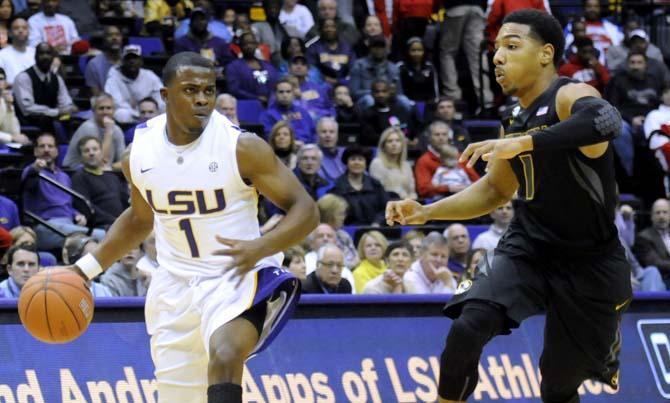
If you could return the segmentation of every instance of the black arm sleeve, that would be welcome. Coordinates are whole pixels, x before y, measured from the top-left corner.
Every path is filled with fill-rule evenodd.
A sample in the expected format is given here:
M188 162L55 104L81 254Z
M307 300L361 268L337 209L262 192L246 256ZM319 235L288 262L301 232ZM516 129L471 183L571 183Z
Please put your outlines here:
M551 150L582 147L612 140L619 135L622 127L622 119L619 111L606 101L600 98L588 96L579 99L573 104L570 117L532 135L535 151Z

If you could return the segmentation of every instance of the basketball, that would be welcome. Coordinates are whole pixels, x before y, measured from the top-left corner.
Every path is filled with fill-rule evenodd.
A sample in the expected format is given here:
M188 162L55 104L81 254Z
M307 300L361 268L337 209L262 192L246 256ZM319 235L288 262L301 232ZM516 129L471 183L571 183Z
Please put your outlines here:
M24 327L32 336L41 341L54 344L70 342L84 333L92 319L94 305L92 296L84 279L77 274L67 269L61 268L54 268L40 271L26 282L21 291L18 303L19 317Z

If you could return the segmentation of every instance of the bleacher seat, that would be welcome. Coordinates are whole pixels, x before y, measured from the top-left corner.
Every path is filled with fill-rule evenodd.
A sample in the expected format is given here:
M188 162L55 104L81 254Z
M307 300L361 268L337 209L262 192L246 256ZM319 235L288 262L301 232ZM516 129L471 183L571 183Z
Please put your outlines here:
M242 100L238 100L237 106L237 110L238 118L240 121L252 123L256 124L260 123L260 116L265 110L263 106L260 101L256 100L244 100L240 99Z
M150 56L156 54L165 54L165 48L161 39L157 37L150 37L132 36L128 38L128 43L133 45L137 45L141 46L142 52L142 56Z

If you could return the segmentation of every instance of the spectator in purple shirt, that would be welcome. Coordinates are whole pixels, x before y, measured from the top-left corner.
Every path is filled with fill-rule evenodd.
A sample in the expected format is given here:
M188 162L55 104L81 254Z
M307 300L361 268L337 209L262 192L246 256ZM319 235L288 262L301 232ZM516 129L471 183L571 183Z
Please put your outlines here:
M312 118L316 120L324 116L335 116L335 111L329 95L329 88L325 85L315 83L308 81L308 60L303 56L299 55L293 57L290 63L289 68L291 75L297 78L300 90L302 104L309 112Z
M307 57L310 63L318 68L321 72L326 82L332 85L346 81L349 75L350 69L355 58L352 48L349 44L339 39L338 35L337 24L334 19L327 19L322 22L320 29L320 38L314 43L309 46L307 50Z
M0 227L1 227L7 230L10 230L15 227L20 225L20 222L18 213L18 209L15 203L10 199L1 195L0 196Z
M34 153L36 158L35 162L24 169L22 175L24 208L34 213L57 229L66 234L79 231L84 232L88 231L85 216L73 208L71 196L54 186L43 180L40 180L38 175L42 173L67 187L71 187L71 181L68 175L57 167L55 163L58 156L58 150L55 137L50 133L43 133L37 138ZM62 237L39 223L35 228L38 235L39 250L48 250L62 247L63 241ZM106 232L100 229L95 229L91 235L101 241Z
M333 117L322 117L317 124L317 131L318 145L323 155L319 175L331 183L334 183L336 179L346 172L346 165L342 162L341 158L345 148L337 146L338 140L338 132L339 128L338 123Z
M222 38L213 35L208 28L208 17L206 11L202 8L194 8L191 14L189 32L184 36L180 37L175 40L174 49L175 53L185 51L189 51L201 54L205 57L215 61L218 66L225 66L235 59L230 49L228 42Z
M123 42L123 36L121 30L116 26L105 26L104 32L103 45L103 52L97 55L88 61L84 72L85 82L91 93L91 95L95 96L104 91L105 84L109 70L114 66L119 65L121 60L121 53Z
M226 75L228 86L228 92L238 99L257 99L266 105L278 78L278 73L270 63L260 60L255 57L255 52L258 45L257 41L253 33L249 32L242 35L240 39L240 45L243 57L232 62L226 67Z
M289 122L295 133L296 137L296 143L300 145L308 143L316 143L314 123L308 111L294 102L294 86L288 78L282 78L277 82L275 94L276 100L266 111L261 114L260 121L264 126L266 137L270 134L271 130L275 123L281 120L285 120Z

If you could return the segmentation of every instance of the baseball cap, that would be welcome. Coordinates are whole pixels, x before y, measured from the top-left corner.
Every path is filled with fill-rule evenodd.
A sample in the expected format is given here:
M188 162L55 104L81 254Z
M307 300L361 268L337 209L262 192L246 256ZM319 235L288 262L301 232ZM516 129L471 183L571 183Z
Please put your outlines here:
M291 63L295 63L299 61L302 61L304 64L308 64L306 57L302 55L295 55L297 56L292 57L290 61Z
M122 58L124 58L129 55L133 55L141 57L141 46L137 45L130 44L125 46L122 51Z
M646 40L648 39L648 36L646 32L642 29L638 29L640 28L632 30L629 34L629 38L638 37L643 39Z

